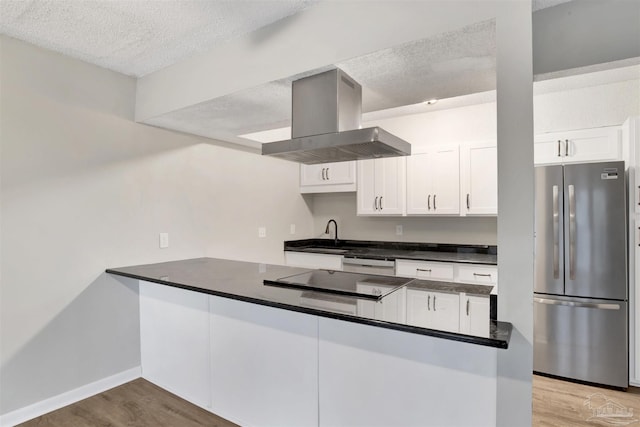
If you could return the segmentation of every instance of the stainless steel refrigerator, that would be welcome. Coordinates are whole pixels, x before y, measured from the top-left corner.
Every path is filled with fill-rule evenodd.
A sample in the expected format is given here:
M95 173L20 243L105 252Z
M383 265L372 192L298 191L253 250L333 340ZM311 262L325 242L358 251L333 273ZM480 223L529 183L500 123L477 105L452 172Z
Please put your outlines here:
M534 371L578 380L624 388L628 387L628 308L626 192L624 162L600 163L536 167L535 259L534 310Z

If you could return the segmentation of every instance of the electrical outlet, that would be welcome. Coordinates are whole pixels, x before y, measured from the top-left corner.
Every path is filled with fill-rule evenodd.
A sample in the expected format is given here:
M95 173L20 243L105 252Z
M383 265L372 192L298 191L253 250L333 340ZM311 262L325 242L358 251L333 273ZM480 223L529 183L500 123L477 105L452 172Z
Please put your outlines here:
M266 227L263 226L258 228L258 237L261 238L265 238L266 236Z
M159 236L159 247L162 248L168 248L169 246L169 237L168 233L160 233Z
M294 224L290 224L290 234L293 235L295 234L296 230L296 225Z
M401 225L396 225L396 235L400 236L403 235L403 226Z

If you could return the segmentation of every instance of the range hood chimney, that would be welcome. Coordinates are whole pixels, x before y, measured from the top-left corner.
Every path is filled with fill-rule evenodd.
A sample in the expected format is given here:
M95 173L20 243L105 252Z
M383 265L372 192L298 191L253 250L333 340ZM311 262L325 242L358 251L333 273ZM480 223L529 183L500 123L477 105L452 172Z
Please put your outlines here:
M362 87L339 68L329 71L300 79L292 82L292 139L262 144L262 154L307 164L313 164L411 155L411 144L377 127L361 129L361 109Z

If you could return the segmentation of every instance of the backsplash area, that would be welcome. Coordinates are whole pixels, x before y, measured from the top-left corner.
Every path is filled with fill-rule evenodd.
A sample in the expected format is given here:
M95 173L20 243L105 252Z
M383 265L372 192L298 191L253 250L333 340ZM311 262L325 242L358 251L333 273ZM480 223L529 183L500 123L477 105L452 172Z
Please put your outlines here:
M356 215L356 192L353 193L329 193L306 196L314 217L314 238L323 235L326 227L327 221L332 218L338 222L339 239L372 240L410 242L471 244L497 245L497 217L369 217ZM396 235L396 225L402 225L402 235Z

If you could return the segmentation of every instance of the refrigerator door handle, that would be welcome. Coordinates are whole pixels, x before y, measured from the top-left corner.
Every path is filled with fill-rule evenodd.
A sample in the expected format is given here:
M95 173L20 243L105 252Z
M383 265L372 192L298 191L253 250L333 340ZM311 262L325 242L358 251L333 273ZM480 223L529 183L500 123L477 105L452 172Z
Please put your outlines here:
M619 304L611 303L586 303L580 302L549 299L534 297L534 302L551 305L557 305L574 307L591 308L611 310L618 310L622 308Z
M576 241L576 211L575 190L574 185L568 185L569 201L569 278L574 281L575 277L575 247Z
M560 260L559 247L559 215L560 217L559 211L558 186L554 185L552 188L553 199L552 203L553 207L553 278L558 280L559 276L559 264Z

